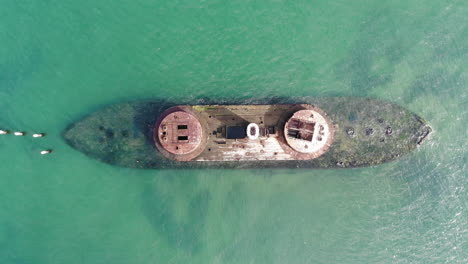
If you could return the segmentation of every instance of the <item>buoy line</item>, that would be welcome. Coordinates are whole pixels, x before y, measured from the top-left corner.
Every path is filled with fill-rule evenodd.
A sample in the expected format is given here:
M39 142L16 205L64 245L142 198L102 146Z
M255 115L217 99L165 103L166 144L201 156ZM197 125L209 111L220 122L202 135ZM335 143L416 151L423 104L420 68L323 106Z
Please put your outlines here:
M44 133L33 133L32 136L34 138L39 138L44 137L47 135ZM26 132L22 131L17 131L13 132L13 135L18 136L25 136L26 134ZM44 150L40 151L40 154L43 155L49 154L53 152L53 150L51 149L46 149L48 150ZM10 134L10 131L8 130L0 129L0 135L3 135Z
M44 137L47 135L44 133L34 133L33 135L32 133L32 137L37 138ZM28 133L21 131L16 131L12 133L14 134L12 135L19 136L24 136ZM0 135L3 135L10 134L10 132L11 131L7 130L0 129Z

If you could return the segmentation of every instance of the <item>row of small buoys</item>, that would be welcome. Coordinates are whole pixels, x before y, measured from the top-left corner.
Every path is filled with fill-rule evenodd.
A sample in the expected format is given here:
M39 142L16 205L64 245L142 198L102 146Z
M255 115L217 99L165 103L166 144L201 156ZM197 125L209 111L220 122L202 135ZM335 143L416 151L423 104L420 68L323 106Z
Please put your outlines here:
M15 131L14 133L13 131L13 135L18 136L26 136L27 133L22 131ZM33 136L31 137L38 138L44 137L47 135L44 133L35 133L31 135ZM44 155L52 153L52 150L50 149L46 149L48 150L43 150L39 153L42 155ZM0 129L0 135L3 135L10 134L10 131L6 130L4 130Z
M15 135L16 136L26 136L26 132L17 131L12 133ZM36 133L32 134L32 137L36 138L40 137L44 137L45 135L45 133ZM2 135L9 134L10 132L6 130L0 130L0 135Z

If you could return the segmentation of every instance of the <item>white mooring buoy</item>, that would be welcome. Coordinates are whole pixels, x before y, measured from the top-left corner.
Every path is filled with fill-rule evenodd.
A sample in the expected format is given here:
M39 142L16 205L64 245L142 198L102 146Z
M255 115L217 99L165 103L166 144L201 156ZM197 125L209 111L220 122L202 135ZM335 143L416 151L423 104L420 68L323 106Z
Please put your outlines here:
M9 133L9 131L7 130L0 130L0 135L10 134Z
M43 133L36 133L31 136L35 138L43 137L46 135Z
M42 155L44 155L49 154L53 151L51 150L44 150L39 153Z
M23 132L14 132L14 135L17 136L23 136L27 133Z

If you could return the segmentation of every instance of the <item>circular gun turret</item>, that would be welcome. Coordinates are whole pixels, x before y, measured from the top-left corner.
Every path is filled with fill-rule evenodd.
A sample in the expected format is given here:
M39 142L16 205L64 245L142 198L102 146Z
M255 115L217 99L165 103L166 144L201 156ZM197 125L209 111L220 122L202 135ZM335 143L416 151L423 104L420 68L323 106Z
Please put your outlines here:
M293 113L291 117L287 120L282 131L288 147L284 147L286 152L290 153L292 155L297 159L305 160L306 159L313 159L318 157L325 153L333 142L334 129L333 124L329 117L320 109L317 107L309 105L305 105L304 108Z
M205 142L204 138L205 134L202 125L196 115L190 111L188 107L181 106L168 109L157 120L154 130L154 138L156 146L160 152L167 157L174 160L183 161L191 160L202 152L204 148L203 142Z

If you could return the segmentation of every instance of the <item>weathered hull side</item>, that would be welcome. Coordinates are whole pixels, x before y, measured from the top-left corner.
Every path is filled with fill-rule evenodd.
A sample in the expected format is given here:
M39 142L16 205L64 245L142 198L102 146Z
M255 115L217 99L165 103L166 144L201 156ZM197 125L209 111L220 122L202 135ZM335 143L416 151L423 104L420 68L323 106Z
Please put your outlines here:
M176 103L162 100L130 102L112 105L93 113L68 127L63 134L64 138L69 145L91 157L113 165L135 168L287 168L295 167L300 168L342 168L371 166L390 161L395 159L414 150L431 131L430 127L418 116L404 108L388 102L372 99L346 97L326 98L303 98L271 99L263 99L249 102L248 104L313 104L324 110L334 123L335 129L334 141L327 152L318 158L311 160L285 161L195 161L178 162L166 158L156 149L153 138L153 127L158 116L170 107L183 104L197 105L220 104L243 104L242 102L219 100L215 102L178 100Z

